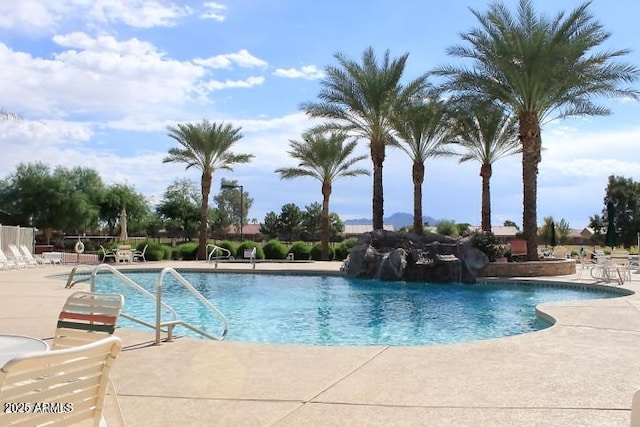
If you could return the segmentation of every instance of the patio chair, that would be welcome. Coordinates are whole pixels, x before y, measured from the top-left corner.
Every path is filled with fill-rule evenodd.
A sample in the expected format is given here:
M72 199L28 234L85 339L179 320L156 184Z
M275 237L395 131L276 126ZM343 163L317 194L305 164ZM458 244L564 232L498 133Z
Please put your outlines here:
M597 266L596 261L592 258L592 254L589 250L585 250L580 253L576 258L578 265L576 269L577 277L574 279L579 280L584 270L590 270ZM593 276L592 274L589 275Z
M34 260L32 261L23 255L15 244L9 244L8 247L13 259L22 263L24 263L25 266L30 267L36 267L38 263Z
M145 254L148 247L148 245L145 245L142 251L136 250L133 252L132 257L133 261L136 261L136 259L146 262Z
M124 297L120 294L85 292L81 291L71 294L67 299L59 315L52 348L56 349L73 347L95 341L106 337L114 333L117 321L124 305Z
M16 262L12 259L9 259L4 252L0 249L0 268L4 269L11 268L17 268L18 266Z
M122 348L121 340L117 337L109 337L92 343L67 349L29 353L10 360L0 368L0 394L5 410L0 412L0 425L26 425L68 426L91 420L96 427L102 424L106 392L112 368Z
M103 263L109 258L113 259L114 263L116 260L116 253L110 250L106 250L102 245L100 245L103 255L101 263L102 262Z
M20 248L25 259L29 262L37 265L52 264L53 264L53 260L52 259L44 258L40 256L34 256L26 245L21 245Z
M527 253L528 255L527 248L527 241L520 239L515 239L510 242L511 256L516 259L526 259Z

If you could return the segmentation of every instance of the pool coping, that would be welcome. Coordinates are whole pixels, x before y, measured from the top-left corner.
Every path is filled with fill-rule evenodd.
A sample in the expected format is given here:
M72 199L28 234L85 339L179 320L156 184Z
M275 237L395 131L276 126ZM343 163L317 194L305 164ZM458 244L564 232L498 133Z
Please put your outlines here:
M214 342L185 338L157 346L149 346L151 334L121 328L115 333L123 339L126 349L118 360L114 374L125 416L130 425L245 425L271 426L396 425L477 425L500 426L628 426L632 393L640 383L640 362L637 354L640 349L640 274L634 272L632 281L621 287L637 293L615 298L544 304L540 307L557 321L551 328L522 335L460 344L410 347L331 347ZM46 277L53 273L69 272L68 265L24 270L0 272L0 332L24 334L44 338L51 338L57 314L67 296L81 286L68 290L59 280ZM339 265L313 263L304 267L335 272ZM171 263L147 263L150 268L181 267L189 264ZM552 278L545 277L544 281L574 282L573 276ZM274 266L262 264L260 270L277 271ZM291 264L277 265L291 272ZM239 269L250 269L249 265L237 264ZM593 281L574 281L579 286Z

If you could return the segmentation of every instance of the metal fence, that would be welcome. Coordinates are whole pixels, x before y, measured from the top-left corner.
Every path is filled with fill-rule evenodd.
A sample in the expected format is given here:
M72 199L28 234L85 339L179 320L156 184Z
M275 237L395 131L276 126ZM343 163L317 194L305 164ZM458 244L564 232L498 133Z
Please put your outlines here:
M18 246L23 245L27 246L33 253L35 241L35 229L32 227L8 226L2 225L0 223L0 248L4 252L8 251L8 247L10 244L14 244Z

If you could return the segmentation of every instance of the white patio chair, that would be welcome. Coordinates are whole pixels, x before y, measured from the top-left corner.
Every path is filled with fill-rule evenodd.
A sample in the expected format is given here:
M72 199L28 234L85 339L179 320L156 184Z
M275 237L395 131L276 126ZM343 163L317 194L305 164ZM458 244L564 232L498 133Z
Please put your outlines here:
M110 258L114 260L115 263L116 259L116 253L110 250L106 250L101 244L100 247L103 253L102 262L103 263L104 263L106 259Z
M90 419L95 427L101 425L107 388L109 384L111 370L122 348L121 340L117 337L112 336L89 344L66 349L29 353L10 360L0 368L0 395L5 411L0 411L0 426L25 425L70 426ZM119 423L124 424L121 418Z
M17 268L26 267L26 263L22 260L17 260L14 258L8 258L6 254L0 249L0 263L10 268Z

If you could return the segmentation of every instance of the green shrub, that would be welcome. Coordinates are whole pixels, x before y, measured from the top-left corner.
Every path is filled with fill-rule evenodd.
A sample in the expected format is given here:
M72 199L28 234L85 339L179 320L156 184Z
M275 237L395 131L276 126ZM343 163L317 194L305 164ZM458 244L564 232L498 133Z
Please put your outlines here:
M497 258L505 256L506 251L504 246L500 245L493 233L481 231L471 232L471 245L485 253L491 262L494 262Z
M341 242L335 249L335 259L339 260L343 260L347 258L352 249L357 243L357 238L350 238Z
M322 244L320 243L316 243L311 247L310 254L311 259L317 261L322 260L321 254L322 248ZM329 246L328 260L332 260L335 259L335 251L333 247Z
M448 236L453 237L458 237L458 228L454 220L441 220L436 223L436 232L439 234Z
M287 247L283 243L276 239L274 239L269 241L262 246L263 251L266 259L285 259L288 252Z
M310 252L311 248L306 242L298 241L293 243L288 252L294 253L294 260L310 260Z
M244 259L244 250L249 249L256 248L256 259L264 259L265 255L261 247L258 246L256 242L252 241L244 241L237 247L235 259Z
M159 261L165 259L170 259L171 255L171 248L160 244L150 240L146 240L136 245L136 249L142 251L147 244L148 246L145 253L145 259L148 261Z
M197 255L198 243L188 242L190 243L185 243L178 246L179 255L182 260L195 260Z

